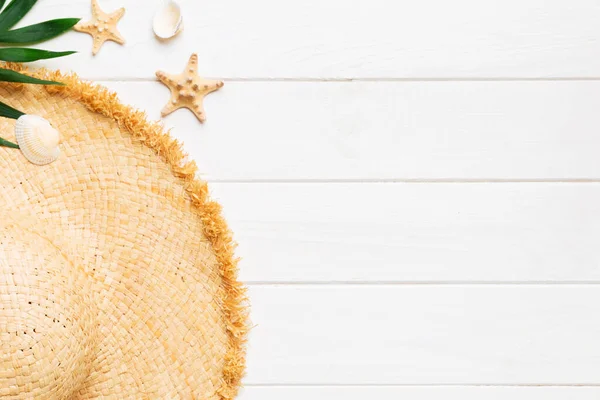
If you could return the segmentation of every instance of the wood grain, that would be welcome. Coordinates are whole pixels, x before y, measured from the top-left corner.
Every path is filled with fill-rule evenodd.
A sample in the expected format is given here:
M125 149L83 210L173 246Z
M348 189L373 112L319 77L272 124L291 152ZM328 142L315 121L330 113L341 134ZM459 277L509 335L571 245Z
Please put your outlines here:
M243 390L239 400L303 400L307 399L316 400L362 400L366 399L389 400L405 399L410 400L429 400L450 399L473 400L530 400L534 399L555 400L597 400L600 396L600 388L594 387L468 387L456 387L452 386L434 387L419 386L415 387L364 387L359 386L345 387L312 387L293 386L289 387L248 387Z
M557 286L535 285L510 286L500 285L413 286L409 285L367 285L363 286L313 285L294 286L260 285L251 287L250 293L253 303L253 322L257 325L250 337L252 345L249 349L247 384L312 384L317 385L408 384L412 385L533 384L580 385L600 383L600 343L600 320L596 317L600 312L600 285L565 285Z
M53 60L44 64L63 68L67 66L89 78L152 78L156 69L175 72L181 69L192 52L202 52L201 72L205 77L261 79L436 78L521 78L600 77L600 24L600 4L593 0L487 0L456 0L451 2L444 0L399 1L377 0L349 3L344 0L307 0L299 2L283 2L279 0L259 0L251 2L232 0L206 2L182 0L185 28L182 34L169 42L158 42L151 30L152 16L160 0L103 0L100 5L108 12L125 5L128 11L118 27L127 41L125 48L110 43L92 62L90 38L81 34L71 33L49 45L54 49L80 50L80 54L70 57L69 61ZM45 0L27 18L26 23L48 17L89 16L89 0Z
M173 127L173 135L181 139L207 179L232 181L281 180L495 180L600 179L600 134L600 82L569 82L384 82L322 83L282 82L226 82L225 87L207 98L205 104L208 122L202 126L188 110L178 111L164 120L167 126ZM169 91L157 82L103 82L117 92L123 101L147 110L151 119L159 119L161 108L169 98Z
M205 100L208 122L201 126L190 112L177 112L163 120L199 164L240 243L241 277L249 282L255 327L250 339L247 385L241 400L367 399L588 400L600 398L600 253L597 245L600 232L600 23L600 3L593 0L445 0L348 2L341 0L308 0L296 2L227 0L211 2L182 0L186 30L172 41L159 43L151 32L152 15L161 0L99 0L108 13L123 6L128 10L119 27L128 43L123 48L111 42L93 59L89 36L72 32L42 47L54 50L79 50L77 55L36 64L77 72L87 79L102 80L125 101L146 110L156 120L170 92L153 79L156 69L179 74L191 53L200 52L199 72L203 77L225 79L225 87ZM43 0L21 25L56 17L90 17L89 0Z
M224 212L240 244L238 253L242 258L242 277L249 282L324 282L339 281L362 282L498 282L535 281L553 282L600 281L600 256L597 239L600 235L600 184L517 183L417 184L211 184L213 195L224 207Z

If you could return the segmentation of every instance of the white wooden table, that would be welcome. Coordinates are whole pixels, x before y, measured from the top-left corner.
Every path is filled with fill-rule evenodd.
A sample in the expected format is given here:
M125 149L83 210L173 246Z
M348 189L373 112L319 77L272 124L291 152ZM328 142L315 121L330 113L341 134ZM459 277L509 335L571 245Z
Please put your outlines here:
M169 43L158 43L151 31L151 17L159 0L100 0L106 12L125 5L127 12L119 26L128 43L122 47L109 42L94 59L89 35L72 32L51 42L46 48L81 51L77 55L40 64L72 71L116 90L123 101L138 106L156 120L169 91L154 79L156 69L180 73L192 51L200 53L200 71L205 77L224 79L226 87L206 98L207 122L203 126L185 109L163 120L194 158L221 204L240 244L241 278L249 284L255 328L251 335L243 400L408 399L590 400L600 397L600 3L595 0L301 0L184 0L185 32ZM42 0L24 23L55 17L90 17L89 0Z

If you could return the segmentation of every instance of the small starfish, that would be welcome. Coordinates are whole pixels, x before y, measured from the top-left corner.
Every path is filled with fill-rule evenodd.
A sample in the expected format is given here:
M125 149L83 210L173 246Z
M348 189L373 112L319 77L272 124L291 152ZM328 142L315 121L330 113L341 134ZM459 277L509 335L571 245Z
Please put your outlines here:
M185 70L182 74L175 75L167 74L161 71L156 72L157 79L170 89L171 93L171 98L168 104L163 108L162 113L163 117L180 108L187 108L191 110L202 123L206 120L203 104L203 100L206 95L217 90L225 84L220 81L207 80L199 77L197 73L198 67L198 54L192 54Z
M104 43L109 40L116 42L120 44L124 44L125 40L119 32L117 28L117 23L123 16L125 12L125 8L121 8L109 14L102 11L99 6L97 0L92 0L92 17L91 21L84 23L79 23L73 28L77 31L90 34L93 38L93 55L96 55Z

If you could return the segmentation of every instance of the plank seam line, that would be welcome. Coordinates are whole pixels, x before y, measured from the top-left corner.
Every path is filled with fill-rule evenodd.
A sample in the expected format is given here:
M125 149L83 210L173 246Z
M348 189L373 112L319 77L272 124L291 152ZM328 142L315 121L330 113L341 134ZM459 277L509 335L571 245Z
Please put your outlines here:
M303 383L287 384L251 383L246 383L243 387L286 388L315 388L320 387L355 388L359 387L372 388L380 387L385 388L438 387L469 387L473 388L480 387L541 387L570 388L579 387L583 388L587 387L592 388L596 388L600 387L600 383L567 384L537 383L504 384L494 383L470 384L465 383L447 384L390 384L386 383L380 384L321 384Z
M478 78L458 77L413 77L409 78L387 77L359 78L361 77L343 77L339 78L331 77L318 78L310 77L239 77L209 76L205 79L222 80L229 82L285 82L316 83L323 82L342 83L365 82L557 82L600 81L600 77L482 77ZM97 81L114 82L156 82L156 77L145 77L123 76L118 77L100 76L86 76L82 74L80 78Z
M600 178L596 179L585 179L581 178L565 179L558 178L538 179L461 179L457 178L425 179L418 178L410 179L332 179L241 179L211 178L207 176L199 175L202 179L210 183L247 184L311 184L315 183L320 184L361 184L384 183L426 184L479 184L483 183L518 184L523 183L530 184L543 183L541 184L550 183L565 184L582 183L586 184L590 183L595 184L600 183Z
M600 281L271 281L245 280L243 283L249 286L341 286L357 286L370 287L393 286L494 286L574 286L578 287L587 286L600 286Z

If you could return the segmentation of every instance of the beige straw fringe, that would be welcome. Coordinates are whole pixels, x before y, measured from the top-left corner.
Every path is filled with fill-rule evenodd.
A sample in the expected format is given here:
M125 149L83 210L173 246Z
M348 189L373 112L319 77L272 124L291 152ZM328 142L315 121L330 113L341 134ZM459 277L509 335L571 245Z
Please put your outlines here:
M40 78L62 82L66 86L45 86L48 92L78 101L92 111L113 119L133 136L153 150L169 164L173 174L181 180L203 224L204 233L212 246L219 264L222 281L221 303L224 310L229 341L223 374L224 385L219 392L221 399L232 399L237 396L245 369L245 345L249 328L249 309L246 288L238 279L237 259L234 255L235 244L232 239L232 234L221 214L221 206L210 198L207 183L196 179L197 167L194 161L188 161L180 143L169 135L160 124L148 121L145 113L120 103L116 94L98 85L80 80L76 74L63 74L58 71L40 69L27 74ZM28 71L21 64L5 63L3 67L23 72ZM12 84L16 89L23 85Z

